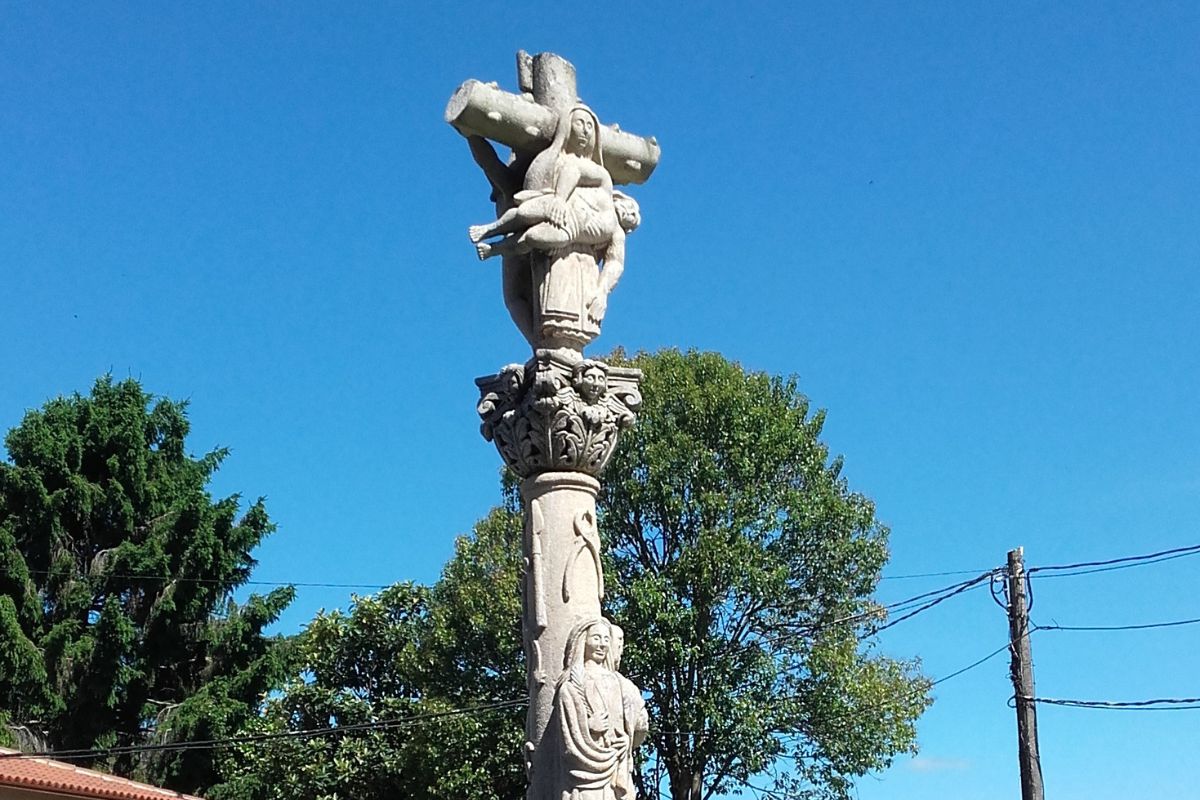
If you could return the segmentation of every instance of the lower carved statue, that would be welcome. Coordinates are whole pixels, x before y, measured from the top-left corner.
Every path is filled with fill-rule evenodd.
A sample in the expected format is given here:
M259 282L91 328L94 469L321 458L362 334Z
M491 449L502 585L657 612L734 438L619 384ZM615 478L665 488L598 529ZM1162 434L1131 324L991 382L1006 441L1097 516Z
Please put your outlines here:
M634 751L644 741L648 728L648 718L644 701L638 688L617 671L623 644L623 631L600 616L582 621L572 628L568 641L564 669L557 682L554 704L562 741L565 777L562 800L632 800L636 795L633 779Z

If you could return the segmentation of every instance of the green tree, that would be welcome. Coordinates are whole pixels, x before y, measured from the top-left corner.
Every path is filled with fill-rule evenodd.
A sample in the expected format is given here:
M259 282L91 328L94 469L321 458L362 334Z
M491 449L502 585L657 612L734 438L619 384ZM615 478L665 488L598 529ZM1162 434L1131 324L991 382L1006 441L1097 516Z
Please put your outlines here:
M811 412L794 379L747 372L716 354L668 351L627 360L618 352L611 361L643 369L644 406L636 426L625 435L606 472L600 501L601 531L607 543L609 614L629 632L623 669L647 693L652 724L649 742L674 800L702 800L734 790L750 778L790 797L847 798L854 777L885 767L895 755L915 748L915 720L928 704L928 684L914 664L882 657L866 641L885 616L871 597L887 558L887 529L876 520L872 501L848 489L840 458L831 459L820 437L824 414Z
M746 372L718 355L668 351L627 360L618 352L610 361L642 368L645 405L608 468L599 504L606 543L607 613L628 632L622 669L647 693L652 727L639 775L642 797L658 797L657 774L675 800L702 800L738 790L747 779L790 797L846 799L855 777L887 765L894 755L914 749L916 719L928 703L928 687L913 663L883 658L867 642L885 615L871 597L887 556L886 533L868 499L851 491L820 438L823 415L811 413L794 380ZM322 614L303 633L303 670L250 731L274 733L395 718L526 696L519 628L520 519L513 481L505 481L505 507L495 510L464 539L435 587L397 586L374 598L358 599L349 614ZM252 800L346 798L516 798L523 792L518 753L523 727L520 712L464 714L393 729L260 743L242 748L227 760L232 778L219 797Z
M283 679L287 647L262 633L294 597L289 587L236 604L230 595L247 580L255 563L250 553L273 528L261 498L241 513L238 495L214 501L205 488L228 452L221 448L198 458L185 454L186 404L151 397L134 379L116 382L108 376L97 381L90 395L58 398L31 412L5 437L10 463L0 463L0 704L24 740L57 750L87 749L223 737L235 731L256 711L260 696ZM203 790L215 780L212 751L190 750L176 753L127 754L84 762L187 791Z
M526 692L520 640L520 601L517 590L519 518L510 511L497 510L476 525L473 537L458 539L455 555L433 588L403 582L370 597L354 597L348 612L322 612L300 633L296 671L282 692L267 701L263 714L245 727L243 735L273 737L230 749L222 762L226 782L209 792L213 800L405 800L446 799L511 800L522 795L525 784L521 760L524 710L515 700ZM290 735L333 726L351 729L336 735ZM501 708L490 708L498 701L510 701Z

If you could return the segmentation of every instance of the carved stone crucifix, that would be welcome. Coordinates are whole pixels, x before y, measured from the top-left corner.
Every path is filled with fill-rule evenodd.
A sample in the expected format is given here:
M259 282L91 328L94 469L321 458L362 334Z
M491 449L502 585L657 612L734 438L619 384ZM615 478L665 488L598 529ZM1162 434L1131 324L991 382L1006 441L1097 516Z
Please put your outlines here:
M624 132L614 125L601 126L595 114L578 100L574 66L554 53L530 54L518 53L519 95L475 80L466 81L453 95L445 111L446 120L468 139L472 154L491 185L497 216L493 223L471 226L469 233L481 259L502 256L504 300L514 322L534 350L557 350L572 362L599 333L609 296L624 268L626 235L640 224L640 213L634 199L613 189L614 185L645 182L659 161L658 141ZM512 154L503 161L488 140L507 146Z
M639 371L584 358L582 348L598 335L608 296L624 266L625 236L641 221L636 203L613 185L644 182L659 162L658 142L605 126L578 100L574 66L555 54L518 55L519 95L476 81L466 81L449 101L445 119L467 138L473 155L491 185L497 220L468 229L480 257L502 256L505 305L534 351L530 359L479 379L481 431L521 481L524 512L523 632L530 700L526 720L527 800L631 800L635 751L649 729L641 691L619 673L622 632L601 616L604 585L596 503L602 473L617 445L619 432L632 426L641 403ZM488 139L511 148L511 156L503 161Z

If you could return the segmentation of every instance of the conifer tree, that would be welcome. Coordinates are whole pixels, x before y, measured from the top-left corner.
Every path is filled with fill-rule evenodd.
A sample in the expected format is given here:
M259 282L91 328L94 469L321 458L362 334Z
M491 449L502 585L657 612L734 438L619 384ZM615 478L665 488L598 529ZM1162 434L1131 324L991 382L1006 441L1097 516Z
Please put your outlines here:
M261 498L243 510L238 495L214 500L205 487L228 453L222 448L194 458L184 451L189 427L185 404L150 396L135 380L115 381L106 376L97 381L89 396L60 397L29 413L5 439L10 461L0 464L0 706L6 710L8 727L28 749L86 749L223 737L236 731L256 710L261 695L279 682L286 668L287 645L262 633L294 597L290 586L238 603L231 598L256 566L251 552L273 528ZM82 762L185 791L201 791L214 782L212 751L103 756Z

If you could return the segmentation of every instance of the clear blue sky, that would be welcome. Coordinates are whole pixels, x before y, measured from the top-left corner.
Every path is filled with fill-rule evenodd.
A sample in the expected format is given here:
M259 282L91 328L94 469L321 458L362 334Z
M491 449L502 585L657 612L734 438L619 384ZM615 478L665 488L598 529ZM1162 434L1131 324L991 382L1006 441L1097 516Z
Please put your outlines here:
M87 389L100 373L136 377L152 392L192 400L193 449L233 448L216 490L266 496L280 530L261 550L257 579L366 583L433 579L461 534L497 500L498 456L478 435L473 378L524 356L501 303L496 265L476 263L464 230L492 215L485 184L441 110L455 87L469 76L514 86L513 52L555 50L578 65L581 93L603 119L660 139L664 159L650 183L635 190L644 215L596 351L674 346L717 350L750 368L797 375L816 406L828 409L827 442L893 529L891 575L993 567L1017 544L1036 565L1139 553L1200 541L1200 425L1196 411L1200 369L1200 16L1194 3L691 4L686 12L653 3L491 3L451 8L432 4L6 4L0 15L0 339L0 428L56 394ZM1058 800L1196 796L1200 712L1130 713L1043 708L1042 751L1048 793ZM860 782L862 800L999 800L1017 795L1014 723L1004 657L943 685L920 727L922 755ZM1200 633L1195 626L1140 634L1043 633L1033 641L1040 695L1114 700L1200 695ZM1036 584L1035 619L1066 624L1134 623L1196 616L1200 559ZM944 676L1004 643L1005 619L984 592L969 593L886 633L878 647ZM346 605L347 589L305 589L280 626L295 631L319 608ZM936 578L884 581L879 595L891 601L950 581Z

